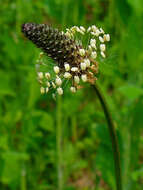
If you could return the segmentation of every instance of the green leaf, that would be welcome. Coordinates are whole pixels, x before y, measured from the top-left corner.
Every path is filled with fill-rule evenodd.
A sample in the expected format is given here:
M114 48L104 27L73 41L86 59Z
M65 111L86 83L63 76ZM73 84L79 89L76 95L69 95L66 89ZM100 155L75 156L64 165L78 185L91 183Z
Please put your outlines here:
M122 87L121 87L118 89L120 93L121 93L125 96L130 100L134 100L138 98L139 98L139 96L143 95L143 89L140 87L135 86L131 85L126 85Z

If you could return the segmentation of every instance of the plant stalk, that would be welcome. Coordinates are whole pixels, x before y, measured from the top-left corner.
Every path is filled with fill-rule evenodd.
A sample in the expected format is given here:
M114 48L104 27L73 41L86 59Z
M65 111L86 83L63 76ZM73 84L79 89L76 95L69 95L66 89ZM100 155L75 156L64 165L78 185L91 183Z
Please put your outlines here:
M100 90L96 83L95 85L94 83L94 86L92 83L92 86L96 92L97 95L100 101L102 107L108 124L108 128L112 143L113 154L114 158L115 169L116 185L116 189L118 190L122 190L122 184L121 173L120 156L119 147L117 137L115 130L115 127L112 119L111 114L109 110L108 106L102 92Z
M62 150L62 126L61 121L62 117L61 112L62 114L61 105L61 98L62 97L58 96L57 107L57 120L56 133L57 149L57 166L58 182L58 190L63 190L63 165Z

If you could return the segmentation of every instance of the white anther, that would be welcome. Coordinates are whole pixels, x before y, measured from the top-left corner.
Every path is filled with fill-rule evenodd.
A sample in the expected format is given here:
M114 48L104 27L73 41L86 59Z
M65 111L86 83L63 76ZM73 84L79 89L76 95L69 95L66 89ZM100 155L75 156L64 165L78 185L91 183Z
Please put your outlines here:
M79 49L79 54L82 56L86 55L85 54L85 50L83 49Z
M56 88L56 86L54 82L52 82L53 89L54 88Z
M109 34L105 34L103 37L105 41L110 41L110 35Z
M100 33L103 34L105 33L103 29L101 27L100 29Z
M49 72L46 72L45 74L45 78L48 79L50 79L51 76Z
M81 70L86 70L86 63L85 62L81 62L80 64Z
M54 71L57 75L58 74L60 70L58 66L54 66Z
M91 39L90 42L91 47L96 48L96 40L95 39Z
M38 75L38 79L43 79L44 75L43 76L43 72L39 72L37 73Z
M104 39L100 36L99 37L100 42L104 43Z
M82 26L80 26L80 30L84 32L85 32L85 28Z
M90 60L88 59L84 59L84 61L86 65L86 67L89 67L90 65Z
M74 76L74 80L76 84L77 82L77 85L80 81L79 76Z
M91 31L91 27L88 27L87 32L90 32Z
M99 29L97 29L95 33L96 36L98 37L100 33Z
M85 82L87 81L87 75L86 74L82 74L81 77L82 81Z
M97 27L95 25L91 25L93 26L91 27L94 33L95 31L96 33Z
M49 89L50 88L46 87L46 93L48 93Z
M105 53L101 51L101 55L104 59L106 57Z
M55 82L59 87L62 83L62 82L61 78L57 77L55 81Z
M64 78L70 79L72 76L69 72L65 72L64 74Z
M77 72L78 71L78 67L72 67L71 70L73 72Z
M100 44L100 49L103 53L106 49L106 48L105 44Z
M44 87L40 87L40 91L42 95L43 94L45 93L45 88Z
M50 87L51 85L49 81L46 82L47 87Z
M74 93L76 92L76 88L72 86L71 85L70 90L73 94Z
M92 59L96 59L97 55L96 51L94 51L91 53L91 57Z
M63 93L63 89L60 87L58 88L57 89L57 93L60 95L64 94Z
M65 63L64 66L66 71L69 71L70 69L70 65L67 63Z

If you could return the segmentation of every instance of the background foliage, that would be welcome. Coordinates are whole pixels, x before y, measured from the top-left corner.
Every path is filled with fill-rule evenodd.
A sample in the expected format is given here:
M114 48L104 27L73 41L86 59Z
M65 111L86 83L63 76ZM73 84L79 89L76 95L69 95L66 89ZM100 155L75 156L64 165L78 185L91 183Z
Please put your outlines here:
M60 171L62 176L61 181L65 190L115 190L114 171L111 145L103 112L94 91L88 85L74 96L67 91L61 101L54 101L50 95L40 96L39 87L37 83L34 65L39 51L30 42L25 39L21 33L21 24L27 22L48 23L60 29L75 25L88 27L90 25L95 24L104 28L107 32L111 34L111 40L106 61L100 63L100 72L98 81L105 95L111 110L117 129L120 145L124 186L124 190L141 190L143 187L143 52L143 0L137 0L135 1L129 0L46 0L41 1L29 0L1 0L0 3L0 190L53 190L58 189L58 176ZM62 151L58 145L58 136L62 137ZM59 121L60 128L56 128ZM57 155L60 154L60 162ZM57 170L60 164L60 170Z

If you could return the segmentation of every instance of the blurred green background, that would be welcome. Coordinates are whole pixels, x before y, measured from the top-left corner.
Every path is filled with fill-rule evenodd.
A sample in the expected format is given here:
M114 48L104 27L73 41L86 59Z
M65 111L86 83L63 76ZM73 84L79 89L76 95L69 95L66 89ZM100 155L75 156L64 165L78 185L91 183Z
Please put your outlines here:
M40 0L0 0L0 190L106 190L115 190L114 170L112 150L106 122L102 109L94 91L88 85L77 93L73 95L67 91L61 100L54 101L51 95L41 95L39 89L39 84L37 84L36 75L34 67L39 51L33 44L24 38L21 32L21 24L26 22L47 23L57 28L62 29L75 25L87 27L94 24L105 29L105 31L111 35L111 41L108 45L108 58L100 63L100 72L98 82L102 89L109 105L116 126L120 147L122 163L123 182L124 190L141 190L143 187L143 0L137 0Z

